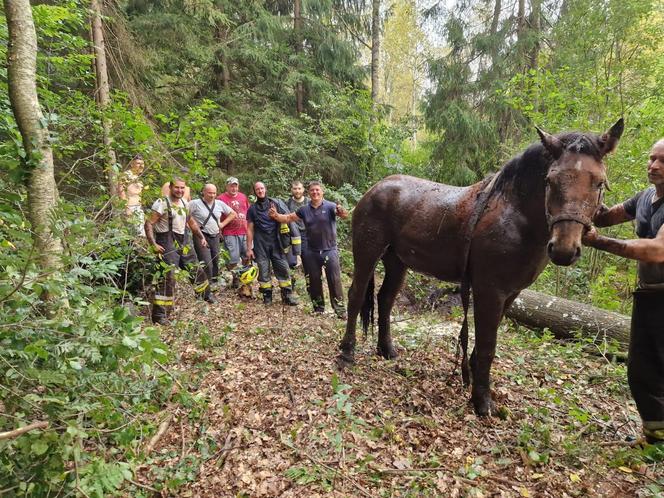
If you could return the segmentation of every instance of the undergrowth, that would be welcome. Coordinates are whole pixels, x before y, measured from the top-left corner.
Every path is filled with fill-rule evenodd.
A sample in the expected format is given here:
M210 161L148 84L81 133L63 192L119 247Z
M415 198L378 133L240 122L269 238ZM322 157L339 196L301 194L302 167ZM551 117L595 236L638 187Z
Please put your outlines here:
M144 303L123 292L128 282L122 270L135 250L131 239L119 225L113 222L98 224L77 207L63 203L56 218L71 221L55 222L65 243L64 271L48 275L39 273L27 223L20 208L25 200L24 194L2 190L0 206L0 363L0 431L10 431L35 422L48 422L48 427L0 441L0 493L12 496L61 496L74 494L98 497L113 495L132 480L133 470L141 458L141 446L156 430L153 414L158 412L171 395L173 378L166 373L164 365L169 361L168 347L160 340L158 329L146 325L134 311ZM41 300L47 293L49 300Z

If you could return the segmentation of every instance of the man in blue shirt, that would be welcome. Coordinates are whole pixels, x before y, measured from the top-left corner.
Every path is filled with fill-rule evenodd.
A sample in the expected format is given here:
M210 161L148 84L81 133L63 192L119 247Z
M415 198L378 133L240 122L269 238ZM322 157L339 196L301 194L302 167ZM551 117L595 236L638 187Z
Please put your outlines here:
M292 290L286 253L289 247L284 247L280 237L282 226L271 218L268 212L277 209L283 213L287 211L285 205L281 201L267 197L267 190L265 184L259 181L254 184L254 190L257 200L249 209L247 215L247 258L256 260L259 272L259 290L262 294L264 304L272 304L272 284L270 270L271 265L281 289L282 303L293 306L298 304Z
M333 309L339 318L345 319L346 313L344 305L336 231L336 220L337 216L343 219L347 218L348 212L340 205L324 200L324 192L322 184L316 180L309 183L308 191L310 201L295 212L286 215L278 213L276 209L270 209L269 214L272 219L282 223L302 221L306 229L307 239L307 249L302 253L303 264L314 311L320 313L324 311L325 305L322 288L322 269L324 268Z
M622 240L601 236L593 227L584 235L583 244L638 261L638 285L633 297L632 325L628 358L628 380L631 392L642 420L644 433L648 442L664 444L664 151L664 138L655 143L650 153L647 172L649 181L653 186L640 192L625 202L609 208L603 205L593 219L598 227L610 226L635 219L638 239Z

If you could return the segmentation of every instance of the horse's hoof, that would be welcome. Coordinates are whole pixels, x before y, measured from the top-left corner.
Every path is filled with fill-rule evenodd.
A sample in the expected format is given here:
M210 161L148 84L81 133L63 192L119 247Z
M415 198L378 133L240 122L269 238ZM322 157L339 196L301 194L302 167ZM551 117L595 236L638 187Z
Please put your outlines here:
M353 365L355 363L353 354L344 353L342 352L337 356L336 361L337 366L339 370L342 370Z
M498 411L496 406L490 396L486 396L488 397L483 397L479 400L472 399L475 412L477 416L483 417L487 416L489 417L498 415Z
M388 348L377 347L377 354L387 360L392 360L397 358L398 354L395 349L391 346Z

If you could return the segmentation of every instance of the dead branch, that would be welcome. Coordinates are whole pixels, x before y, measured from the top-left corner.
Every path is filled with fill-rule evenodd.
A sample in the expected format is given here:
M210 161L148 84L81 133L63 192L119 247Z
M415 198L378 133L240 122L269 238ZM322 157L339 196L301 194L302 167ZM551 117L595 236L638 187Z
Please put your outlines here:
M168 429L174 417L174 415L171 405L166 410L168 414L165 419L161 422L155 435L151 438L146 447L144 451L146 456L150 454Z
M45 429L49 427L49 422L45 421L41 421L39 422L34 422L23 427L13 430L5 432L0 432L0 440L4 440L11 439L15 438L23 434L31 431L37 429Z
M133 485L143 489L145 489L155 493L160 493L158 492L160 491L155 488L145 484L135 481L131 479L127 479L127 481Z

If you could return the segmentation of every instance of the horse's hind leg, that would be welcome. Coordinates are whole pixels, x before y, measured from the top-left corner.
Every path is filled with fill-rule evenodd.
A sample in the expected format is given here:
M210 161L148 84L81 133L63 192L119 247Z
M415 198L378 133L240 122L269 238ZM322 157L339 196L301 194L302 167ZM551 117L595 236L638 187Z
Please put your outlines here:
M470 364L472 372L472 390L471 399L477 414L483 416L490 415L495 408L491 398L490 381L490 370L495 354L497 339L497 329L503 315L506 300L504 296L490 290L473 291L475 331L475 346L470 359Z
M379 316L378 320L379 332L377 351L381 356L387 359L392 359L397 357L397 353L393 346L390 330L390 313L397 295L403 284L407 270L406 266L398 257L393 249L390 247L382 258L385 269L385 278L378 294L378 308Z

